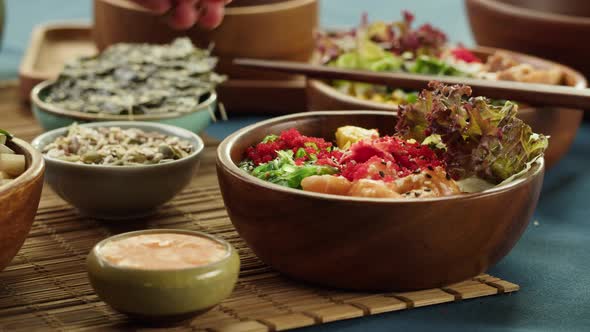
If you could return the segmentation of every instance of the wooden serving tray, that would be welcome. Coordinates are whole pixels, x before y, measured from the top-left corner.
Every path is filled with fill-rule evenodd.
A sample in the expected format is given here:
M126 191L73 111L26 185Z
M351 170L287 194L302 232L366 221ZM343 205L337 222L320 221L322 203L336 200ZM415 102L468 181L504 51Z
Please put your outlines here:
M29 46L24 56L19 69L20 87L20 100L28 102L30 92L37 83L49 79L55 79L63 67L64 63L77 57L93 55L98 52L92 38L92 26L84 23L51 23L37 26L33 31ZM307 107L305 91L305 80L301 76L288 79L253 80L242 78L228 81L218 87L217 91L220 99L229 113L260 113L281 114L305 111Z

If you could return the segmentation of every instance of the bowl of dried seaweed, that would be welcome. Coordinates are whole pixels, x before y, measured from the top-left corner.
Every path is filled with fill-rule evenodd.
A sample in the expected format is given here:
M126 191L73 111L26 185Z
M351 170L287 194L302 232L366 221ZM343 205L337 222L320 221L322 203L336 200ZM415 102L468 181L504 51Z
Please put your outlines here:
M46 132L33 140L32 145L42 153L46 166L46 180L50 187L64 200L74 206L84 215L101 219L124 219L137 218L154 213L158 207L171 199L189 184L200 164L201 153L204 147L203 141L197 134L179 127L151 122L122 121L118 122L99 122L83 124L75 124Z
M79 58L65 65L57 80L40 82L31 92L32 109L35 116L45 130L50 130L67 126L75 122L80 123L102 121L146 121L170 124L198 133L214 121L217 104L216 86L225 80L224 76L218 74L213 71L218 59L210 55L210 50L196 48L188 38L180 38L167 45L122 43L113 45L96 56Z

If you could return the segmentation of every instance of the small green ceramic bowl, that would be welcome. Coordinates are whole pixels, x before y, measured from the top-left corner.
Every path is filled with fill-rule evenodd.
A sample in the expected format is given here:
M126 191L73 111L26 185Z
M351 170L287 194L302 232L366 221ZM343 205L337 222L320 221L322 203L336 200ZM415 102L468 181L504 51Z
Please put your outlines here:
M236 251L228 242L213 236L196 231L163 229L153 229L124 233L105 239L94 246L87 258L87 270L90 283L99 297L106 303L118 311L137 317L150 320L172 320L185 318L205 312L213 307L231 294L238 278L240 263L239 257ZM155 233L176 233L204 237L215 241L223 245L227 251L226 256L218 261L198 267L173 270L149 270L114 266L100 257L100 248L109 241L115 240L131 236L151 234Z
M198 107L191 113L181 113L175 112L159 115L108 115L99 113L95 114L66 110L50 103L44 101L55 82L48 80L37 84L33 89L30 96L33 113L37 120L45 131L51 130L67 126L75 122L81 123L105 121L140 121L155 122L172 125L186 129L195 133L199 133L210 125L215 115L217 96L215 90L202 97L202 100Z

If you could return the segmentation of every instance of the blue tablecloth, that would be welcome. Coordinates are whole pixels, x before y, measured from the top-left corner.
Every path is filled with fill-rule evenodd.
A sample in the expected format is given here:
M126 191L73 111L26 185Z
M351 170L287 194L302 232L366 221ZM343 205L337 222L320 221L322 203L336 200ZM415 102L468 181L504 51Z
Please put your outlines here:
M489 272L522 285L519 292L509 296L495 296L338 322L305 329L311 331L387 331L398 330L421 331L506 331L590 331L590 202L587 196L590 192L590 175L585 172L590 163L590 126L585 123L579 131L576 141L568 155L553 169L547 173L540 201L532 223L514 250L500 263ZM446 30L453 41L461 41L468 45L473 44L463 5L461 0L422 0L404 1L382 0L321 0L321 23L325 26L348 26L357 23L363 11L367 11L372 19L390 19L399 17L400 9L408 9L416 13L418 23L427 21ZM68 19L91 19L91 0L7 0L7 22L0 60L0 78L16 77L19 62L28 41L31 28L40 22ZM208 130L208 134L221 138L241 127L265 117L233 117L230 122L213 124Z

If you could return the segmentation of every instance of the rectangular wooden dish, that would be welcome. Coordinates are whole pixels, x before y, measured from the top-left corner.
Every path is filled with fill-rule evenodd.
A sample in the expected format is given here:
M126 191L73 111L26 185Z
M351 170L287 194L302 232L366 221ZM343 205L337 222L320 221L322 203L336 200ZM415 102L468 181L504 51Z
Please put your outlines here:
M19 94L22 101L28 102L30 92L35 85L45 80L56 79L66 62L81 56L89 56L98 53L92 37L92 25L83 23L49 23L37 26L33 31L28 48L22 60L19 70ZM247 79L231 79L217 88L219 98L229 113L248 113L281 114L305 111L307 107L305 91L305 79L298 77L281 80Z
M72 60L78 57L96 54L97 50L91 40L91 30L90 25L82 23L50 23L38 25L34 28L30 39L30 43L21 62L19 70L20 96L23 101L28 101L30 92L35 85L45 80L57 78L65 62Z

